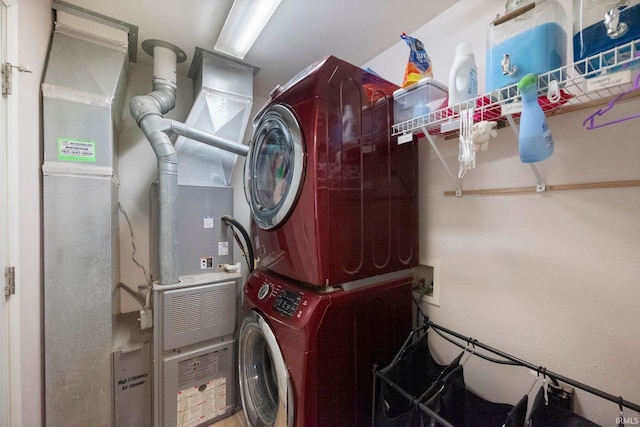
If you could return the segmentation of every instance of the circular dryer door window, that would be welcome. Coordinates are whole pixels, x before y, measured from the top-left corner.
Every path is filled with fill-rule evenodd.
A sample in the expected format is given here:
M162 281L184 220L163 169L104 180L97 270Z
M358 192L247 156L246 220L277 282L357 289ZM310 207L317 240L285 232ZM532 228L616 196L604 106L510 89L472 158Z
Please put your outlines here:
M245 166L245 195L250 205L252 214L257 224L263 229L271 229L284 221L294 206L298 191L301 185L303 165L303 144L301 131L295 116L285 105L276 104L268 108L260 118L254 132L253 142Z

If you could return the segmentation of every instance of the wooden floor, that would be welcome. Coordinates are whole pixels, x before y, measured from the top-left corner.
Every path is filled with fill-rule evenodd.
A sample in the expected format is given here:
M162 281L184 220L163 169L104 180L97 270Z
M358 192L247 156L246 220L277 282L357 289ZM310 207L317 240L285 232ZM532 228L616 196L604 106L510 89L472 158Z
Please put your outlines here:
M212 427L247 427L246 421L244 415L242 411L237 411L234 415L212 424Z

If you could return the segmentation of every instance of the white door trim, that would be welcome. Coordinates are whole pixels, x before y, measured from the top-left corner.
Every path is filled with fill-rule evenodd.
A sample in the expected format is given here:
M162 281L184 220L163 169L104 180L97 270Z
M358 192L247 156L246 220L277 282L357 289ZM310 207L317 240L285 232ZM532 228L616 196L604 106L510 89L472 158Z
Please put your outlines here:
M9 231L8 220L8 169L9 163L8 159L7 124L7 98L3 95L0 99L0 237L0 271L4 275L5 267L9 266L9 240L8 235ZM2 290L0 298L0 427L9 427L9 408L10 392L9 381L9 343L8 326L9 322L8 309L8 301L4 295L5 279L0 288ZM0 64L5 64L7 55L7 8L4 0L0 4Z
M19 271L18 260L19 249L18 228L18 211L19 183L17 127L17 109L18 105L16 95L2 96L0 114L2 122L0 138L0 148L2 152L2 160L0 181L3 188L1 192L3 198L1 218L4 238L0 244L2 277L4 281L4 270L7 265L15 267L17 276ZM0 383L7 387L0 391L0 413L0 427L14 427L22 425L21 405L20 336L19 323L20 313L19 295L13 295L8 299L4 298L4 283L0 288L3 292L0 312L2 316L1 328L6 328L0 334L0 345L2 353L0 357ZM17 0L0 0L2 27L0 63L15 63L11 60L17 57L17 27L18 23Z

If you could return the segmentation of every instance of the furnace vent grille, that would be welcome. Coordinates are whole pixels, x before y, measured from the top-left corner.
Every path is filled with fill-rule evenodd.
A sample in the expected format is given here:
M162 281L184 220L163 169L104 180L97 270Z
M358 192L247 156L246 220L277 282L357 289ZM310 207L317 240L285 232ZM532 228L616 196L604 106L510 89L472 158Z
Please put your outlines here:
M174 335L182 333L187 330L186 321L186 315L187 311L186 302L186 298L183 294L183 296L176 296L171 299L171 307L173 314L170 325L171 334Z
M225 283L212 284L169 291L164 294L164 323L166 327L163 335L165 351L219 337L232 334L235 326L235 311L234 296L235 282L223 282Z
M209 292L204 294L205 307L207 307L203 314L204 327L210 327L223 324L234 318L234 305L232 288L224 288Z

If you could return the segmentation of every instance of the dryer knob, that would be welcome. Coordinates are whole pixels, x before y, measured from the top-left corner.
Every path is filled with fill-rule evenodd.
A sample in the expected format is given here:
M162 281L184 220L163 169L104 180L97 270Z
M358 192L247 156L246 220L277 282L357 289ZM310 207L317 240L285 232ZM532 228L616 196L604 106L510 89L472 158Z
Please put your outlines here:
M270 285L267 283L263 283L260 288L258 292L258 299L261 300L265 299L269 294L270 292Z

